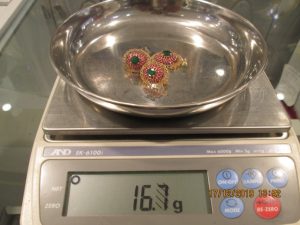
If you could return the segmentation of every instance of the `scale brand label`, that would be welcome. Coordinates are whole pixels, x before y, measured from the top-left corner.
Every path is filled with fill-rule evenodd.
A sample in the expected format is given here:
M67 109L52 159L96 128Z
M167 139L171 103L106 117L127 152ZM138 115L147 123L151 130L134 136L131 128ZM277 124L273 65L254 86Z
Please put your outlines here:
M249 155L272 154L287 154L291 153L291 147L287 144L275 144L273 145L237 145L219 146L217 145L213 146L209 145L205 146L142 146L105 147L99 146L90 147L82 146L70 147L72 146L64 147L44 147L43 157L93 157L126 156L169 156L200 155Z
M52 156L68 156L72 155L72 151L71 149L59 148L55 148L55 150L54 148L50 154Z
M75 157L73 156L81 157L100 156L104 155L103 154L103 151L97 147L89 148L85 147L81 147L61 148L52 148L46 147L44 150L44 156L49 157Z

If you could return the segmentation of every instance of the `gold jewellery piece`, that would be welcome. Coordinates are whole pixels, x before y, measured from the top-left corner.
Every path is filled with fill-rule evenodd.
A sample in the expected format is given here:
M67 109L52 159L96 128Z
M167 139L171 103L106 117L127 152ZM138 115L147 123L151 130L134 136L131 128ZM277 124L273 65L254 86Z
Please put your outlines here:
M185 66L186 62L179 54L173 51L168 50L164 50L162 51L157 53L152 56L151 59L155 60L155 61L165 65L169 70L173 70L173 71L178 69L182 66Z
M152 60L150 60L145 64L142 66L140 73L140 77L144 85L148 86L149 85L154 84L167 85L169 72L166 66L162 64Z
M123 62L125 67L126 68L124 69L130 73L139 73L142 67L150 58L150 56L148 52L142 49L131 49L127 51L126 52L123 57Z
M142 87L144 92L149 98L154 100L163 96L167 95L168 82L169 78L169 73L178 69L181 67L187 67L187 61L181 57L178 53L168 50L164 50L154 54L151 58L150 51L146 48L141 49L128 49L123 56L123 63L126 73L126 77L134 84L140 84Z

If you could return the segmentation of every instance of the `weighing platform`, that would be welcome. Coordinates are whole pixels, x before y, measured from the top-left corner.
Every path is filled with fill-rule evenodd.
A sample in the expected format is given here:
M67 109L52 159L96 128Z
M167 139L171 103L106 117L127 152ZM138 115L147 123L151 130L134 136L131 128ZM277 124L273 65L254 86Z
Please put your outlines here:
M276 98L275 93L265 74L261 74L250 86L248 90L228 103L216 109L193 116L168 119L155 119L131 117L108 111L85 100L67 86L61 79L57 79L34 143L28 172L21 217L21 225L142 225L217 225L233 224L240 225L291 224L300 225L300 205L299 180L300 164L298 140L283 109Z

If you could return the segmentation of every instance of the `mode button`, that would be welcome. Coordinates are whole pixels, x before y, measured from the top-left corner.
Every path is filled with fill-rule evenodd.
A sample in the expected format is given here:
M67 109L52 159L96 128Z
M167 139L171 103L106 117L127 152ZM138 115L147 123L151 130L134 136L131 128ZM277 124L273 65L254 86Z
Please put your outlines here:
M223 200L220 205L220 210L224 217L231 219L234 219L240 217L244 211L244 204L242 200L238 198L227 198Z

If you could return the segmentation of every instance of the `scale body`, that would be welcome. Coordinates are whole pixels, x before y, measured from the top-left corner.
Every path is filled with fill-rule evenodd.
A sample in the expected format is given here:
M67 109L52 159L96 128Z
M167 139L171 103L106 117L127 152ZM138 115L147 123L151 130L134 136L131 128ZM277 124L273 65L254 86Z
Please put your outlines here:
M148 225L152 224L167 225L176 225L249 224L253 225L276 224L289 224L300 225L300 189L299 175L300 169L299 144L296 136L283 109L277 101L274 91L265 74L261 74L250 86L248 90L224 106L195 116L171 119L155 119L136 118L117 114L95 106L85 100L68 88L60 78L55 84L34 143L27 178L21 217L21 225L99 225Z

